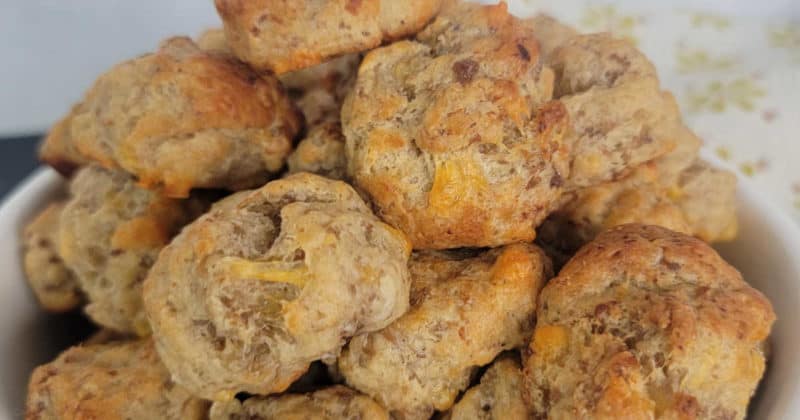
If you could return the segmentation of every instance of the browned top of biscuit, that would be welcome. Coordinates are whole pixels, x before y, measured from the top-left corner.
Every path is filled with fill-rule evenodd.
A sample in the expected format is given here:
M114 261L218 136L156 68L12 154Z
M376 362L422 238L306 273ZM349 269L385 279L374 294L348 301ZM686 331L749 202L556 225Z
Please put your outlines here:
M383 0L325 0L312 2L279 0L216 0L215 4L223 22L229 43L238 57L258 69L271 70L278 74L313 66L340 55L365 51L378 46L384 40L391 40L414 34L418 31L438 12L442 0L417 0L405 1Z
M100 77L84 98L50 134L43 147L44 158L54 162L72 161L73 150L84 160L91 160L109 168L120 168L136 176L143 186L162 189L166 195L185 197L191 188L224 188L235 189L262 184L269 175L280 170L291 147L292 137L299 131L302 120L276 79L268 75L258 75L244 65L222 55L205 52L187 38L173 38L165 41L157 51L118 65ZM52 150L68 150L66 157L53 156Z

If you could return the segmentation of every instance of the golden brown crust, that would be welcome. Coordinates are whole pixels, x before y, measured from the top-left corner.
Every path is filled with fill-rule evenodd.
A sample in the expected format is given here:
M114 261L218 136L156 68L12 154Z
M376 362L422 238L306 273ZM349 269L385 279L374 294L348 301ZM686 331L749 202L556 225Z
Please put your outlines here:
M540 293L537 325L525 361L525 396L536 416L551 418L615 418L623 411L633 418L743 418L749 401L764 370L763 341L767 338L775 316L768 299L744 282L740 274L703 241L655 226L625 225L603 233L579 252Z
M407 263L410 247L403 233L379 221L349 184L301 172L272 182L257 190L238 193L216 204L211 211L187 227L163 250L145 282L144 301L162 359L177 381L204 398L222 401L230 400L238 391L264 395L283 391L316 360L335 358L349 336L382 329L408 308L409 278Z
M518 356L508 354L502 356L495 361L482 376L479 384L470 388L454 406L443 416L443 420L525 420L529 418L528 410L522 396L522 373Z
M337 385L310 393L304 394L285 394L273 397L253 397L241 402L237 400L214 403L210 411L210 420L235 420L243 418L256 418L264 420L354 420L390 420L387 411L371 399L346 387Z
M139 188L130 176L120 171L110 171L94 166L86 166L77 173L70 184L71 196L61 214L59 225L59 252L68 267L75 272L79 286L86 294L88 303L85 309L91 319L102 326L122 332L130 332L142 335L149 333L149 327L143 310L141 295L142 282L162 247L187 223L204 210L205 203L199 199L180 200L167 198L152 191Z
M65 203L60 201L50 205L33 219L25 228L23 234L23 266L29 285L34 293L41 307L50 312L66 312L79 306L83 300L75 275L64 263L58 252L59 240L59 221Z
M348 172L355 184L368 193L383 218L409 235L416 249L440 249L464 246L493 246L534 239L535 228L553 208L568 174L568 150L562 141L568 122L564 107L559 102L549 102L552 84L551 72L541 67L536 42L507 11L504 3L494 6L457 3L449 6L413 41L401 41L370 52L362 62L355 88L347 98L342 110L342 125L347 140Z
M257 69L271 70L278 74L313 66L344 54L361 52L379 46L383 40L391 40L410 35L418 31L438 12L441 0L417 0L400 2L392 0L327 0L311 2L301 2L290 0L215 0L216 8L223 21L227 39L237 56Z
M321 123L331 121L339 121L339 116L342 103L346 95L353 87L361 58L359 54L346 54L307 68L281 74L278 78L283 86L287 89L289 96L303 114L307 127L313 127ZM222 29L211 29L204 32L197 40L198 46L204 50L231 57L235 57L229 45Z
M55 361L38 367L31 375L25 418L29 420L60 419L64 420L95 419L113 420L158 418L163 419L188 420L205 418L208 406L205 402L191 396L186 390L172 382L169 374L160 362L151 341L144 340L109 344L72 347L60 355Z
M407 0L403 1L385 0L380 0L380 24L384 39L384 41L394 41L414 34L422 29L433 19L443 6L446 0Z
M533 327L537 293L551 273L550 262L538 248L525 244L516 244L481 253L476 256L460 255L458 251L416 253L409 266L412 276L411 310L383 330L354 337L339 359L339 369L349 385L373 397L394 415L403 418L427 418L436 410L446 410L452 406L459 392L466 388L475 369L492 361L500 352L525 345Z
M325 122L311 128L306 136L297 146L287 160L289 174L304 172L314 173L328 178L340 180L346 179L346 169L345 140L341 130L341 125L337 122Z
M121 168L137 177L142 186L161 189L165 195L185 198L191 188L216 188L239 189L260 185L281 169L291 147L292 138L299 131L302 120L276 79L268 75L258 75L244 65L222 55L204 52L187 38L173 38L164 41L158 51L120 64L99 78L83 99L49 135L43 147L44 158L52 162L70 161L73 149L85 160L91 160L109 168ZM65 158L51 157L53 149L70 151Z

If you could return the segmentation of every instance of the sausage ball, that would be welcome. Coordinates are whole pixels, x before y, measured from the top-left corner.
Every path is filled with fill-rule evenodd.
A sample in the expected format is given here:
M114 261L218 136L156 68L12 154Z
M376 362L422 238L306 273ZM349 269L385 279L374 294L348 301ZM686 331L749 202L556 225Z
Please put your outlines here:
M227 40L236 55L243 61L260 70L271 70L279 74L312 66L344 54L365 51L380 45L382 41L396 39L411 35L420 30L438 11L443 0L323 0L308 2L285 0L215 0L216 8L223 21Z
M86 419L121 420L131 419L200 420L206 418L208 407L207 403L193 396L185 389L171 380L169 372L162 366L151 340L142 340L99 345L86 345L73 347L64 352L54 361L36 368L31 376L25 416L26 420L53 419L73 420Z
M28 283L41 307L50 312L65 312L78 307L84 300L74 273L66 266L58 251L59 243L59 229L60 219L65 203L60 201L50 205L33 219L25 228L23 234L23 266Z
M697 239L659 227L632 224L618 227L601 234L578 253L540 293L536 327L524 361L524 394L535 418L561 419L582 418L614 419L624 412L628 418L744 418L748 403L765 369L764 345L775 317L770 301L743 280L740 274L705 243Z
M354 90L346 98L342 111L349 177L370 196L382 218L409 235L415 249L440 249L475 246L495 246L534 239L536 226L555 208L569 170L569 152L563 141L568 123L565 108L558 102L551 102L552 72L542 66L535 38L507 11L505 3L491 6L453 2L413 41L401 41L369 52L362 62Z
M145 282L144 300L159 352L176 381L203 398L226 401L239 392L264 395L283 391L316 360L335 358L349 337L382 329L407 310L410 283L407 264L411 247L402 233L378 220L351 186L304 172L274 181L257 190L238 193L221 201L208 213L187 227L163 250Z
M149 190L139 188L131 176L123 172L106 170L96 166L86 166L77 173L69 185L71 196L61 214L59 224L59 252L68 268L74 272L81 290L86 294L88 302L85 310L92 320L102 326L122 332L129 332L141 335L149 334L149 328L142 304L142 283L160 251L183 226L204 210L203 202L197 199L181 200L168 198Z
M461 251L416 253L410 263L412 281L411 310L383 330L354 337L339 359L339 370L350 386L374 398L398 418L429 418L435 410L443 411L451 407L459 393L468 387L472 375L478 367L488 364L502 351L524 346L529 338L534 325L537 293L551 273L550 262L541 250L529 244L516 244L472 255Z
M219 188L235 190L261 185L281 170L291 149L293 138L301 128L302 118L287 96L280 84L273 76L257 74L239 62L223 55L202 51L190 39L178 37L165 40L157 51L119 64L100 77L78 105L51 131L42 147L42 158L58 168L78 165L83 161L94 161L107 168L121 169L135 176L143 187L160 189L167 196L186 197L192 188ZM79 162L72 162L75 152L80 156ZM65 151L65 157L54 152Z

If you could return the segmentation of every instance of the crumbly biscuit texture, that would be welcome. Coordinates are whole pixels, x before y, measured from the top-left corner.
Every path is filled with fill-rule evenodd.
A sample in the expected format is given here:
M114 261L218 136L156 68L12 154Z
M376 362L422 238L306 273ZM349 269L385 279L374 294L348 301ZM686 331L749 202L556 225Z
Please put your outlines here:
M168 198L149 190L139 188L131 176L121 171L109 171L96 166L86 166L79 171L70 184L71 196L61 214L59 222L59 252L68 268L74 272L81 290L86 294L88 302L85 310L92 320L106 328L143 335L150 331L142 305L142 283L162 247L187 223L203 210L204 204L197 199L181 200Z
M525 420L529 418L529 413L522 396L522 377L521 366L517 355L508 354L500 357L491 365L481 378L479 384L470 388L452 408L443 416L443 420Z
M504 3L492 6L453 2L413 41L401 41L369 52L362 62L355 87L346 99L342 111L342 124L347 143L348 172L355 184L368 194L383 218L409 235L416 249L441 249L468 246L494 246L534 239L535 228L554 207L568 174L569 152L563 142L568 123L565 108L558 102L549 101L552 89L552 72L541 66L536 41L507 10Z
M253 397L241 402L237 400L214 403L210 411L210 420L235 420L245 418L254 418L266 420L365 420L389 420L389 416L387 411L370 398L343 386L334 386L306 394L285 394L273 397Z
M65 264L58 251L59 243L59 231L60 217L65 203L60 201L50 205L33 219L25 228L23 234L23 266L28 283L42 308L51 312L66 312L79 306L83 300L81 292L74 274Z
M744 281L741 275L703 241L659 227L632 224L621 226L601 234L581 250L540 293L536 326L524 362L524 394L535 417L555 419L580 418L612 419L624 412L631 418L744 418L748 403L764 371L765 362L762 350L775 316L769 301Z
M283 391L316 360L333 360L350 336L382 329L407 310L410 283L407 264L411 247L402 233L377 219L351 186L304 172L271 182L258 190L238 193L215 204L211 211L187 227L163 250L145 282L144 301L160 354L177 381L204 398L227 402L238 392L264 395Z
M215 0L216 7L223 21L227 40L237 56L257 69L270 70L280 74L316 65L347 53L358 53L379 46L383 40L392 40L411 35L420 30L439 10L442 0L412 0L406 1L384 0L325 0L306 2L287 0Z
M345 140L341 130L341 125L337 122L326 122L311 128L306 136L297 146L287 160L289 174L300 172L307 172L317 174L328 178L340 180L346 179L346 169Z
M192 188L222 188L235 190L261 185L282 168L292 146L292 139L301 128L302 118L274 76L256 73L237 61L223 55L203 51L187 38L171 38L162 43L158 51L117 65L98 79L82 100L49 134L42 149L44 159L55 163L71 161L74 152L84 161L92 161L108 168L122 169L136 177L142 186L160 190L164 195L186 197ZM54 155L53 149L66 151L63 159Z
M383 330L354 337L339 359L339 369L349 385L374 398L397 418L429 418L435 410L444 411L451 407L459 393L468 387L471 376L478 367L489 364L500 352L525 345L533 328L537 293L551 273L550 262L541 250L531 245L517 244L476 254L472 251L447 251L416 253L409 264L412 277L411 310Z
M30 380L25 419L30 420L60 419L65 420L94 419L117 420L133 419L198 420L206 418L208 404L194 397L186 390L172 381L169 374L159 360L151 340L142 340L101 345L76 346L65 351L54 361L36 368Z

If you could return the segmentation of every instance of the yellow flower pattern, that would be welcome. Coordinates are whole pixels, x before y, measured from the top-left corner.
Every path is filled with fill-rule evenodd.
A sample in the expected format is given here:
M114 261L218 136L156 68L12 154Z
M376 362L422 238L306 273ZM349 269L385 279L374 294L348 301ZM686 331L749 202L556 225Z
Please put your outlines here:
M706 71L718 71L731 69L734 65L736 61L731 57L726 55L714 56L708 50L702 49L688 49L684 47L677 49L676 56L677 68L680 73L688 73Z
M755 108L755 101L765 95L765 90L759 86L755 81L749 78L741 78L728 82L723 82L718 80L710 82L703 88L698 90L690 87L687 94L690 110L694 112L707 111L718 113L724 112L731 106L735 106L744 111L753 111Z
M709 27L720 31L728 29L731 25L730 19L725 16L717 14L705 12L695 12L691 14L691 23L693 27L700 28Z
M752 177L763 172L770 166L767 160L762 158L755 162L749 161L744 162L739 165L739 169L745 176Z
M634 15L620 13L614 5L601 5L599 6L591 6L585 9L581 22L581 26L588 32L610 32L616 36L628 39L635 43L639 42L634 34L635 29L641 19Z
M784 49L790 52L796 62L800 62L800 24L796 23L777 27L778 28L772 27L768 28L770 46L776 48Z
M715 149L715 153L722 161L727 161L731 160L731 153L730 149L724 146L719 146Z

